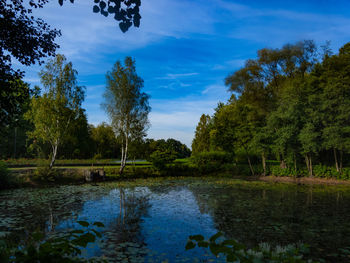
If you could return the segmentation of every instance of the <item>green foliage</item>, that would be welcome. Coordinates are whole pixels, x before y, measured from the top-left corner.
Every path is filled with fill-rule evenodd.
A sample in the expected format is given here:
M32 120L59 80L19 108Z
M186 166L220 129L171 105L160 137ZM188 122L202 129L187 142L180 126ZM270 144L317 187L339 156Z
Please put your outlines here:
M7 167L6 163L0 161L0 189L5 189L10 187L12 183L11 177L10 176L10 172Z
M61 175L58 169L50 168L48 164L46 163L47 164L43 164L37 167L31 176L31 178L33 181L46 182L55 182Z
M230 240L222 238L223 234L219 232L208 239L206 241L202 235L190 236L185 248L188 250L195 248L197 246L203 248L209 248L210 252L217 257L221 254L225 256L227 262L264 263L262 262L270 263L275 262L296 263L311 262L313 261L303 259L304 255L309 253L309 250L307 246L302 244L294 245L290 245L283 247L276 247L274 250L268 243L261 243L257 248L249 249L244 245L235 240Z
M105 123L103 123L95 127L91 125L91 136L94 146L97 158L95 159L102 159L115 157L120 156L120 153L116 151L118 151L120 147L120 144L118 144L117 139L113 130L112 126L109 125Z
M191 157L193 164L197 167L200 174L205 174L222 171L225 167L225 164L232 162L232 155L226 152L214 151L210 151L212 152L204 152L194 155Z
M81 104L84 99L85 92L83 87L77 85L77 71L74 70L71 62L67 62L65 56L61 55L56 55L56 57L48 62L40 73L41 81L45 88L45 92L42 97L32 98L30 110L26 113L26 119L31 121L35 127L33 132L29 132L29 136L36 141L47 143L51 146L51 158L50 167L51 169L56 159L58 148L66 138L68 129L72 121L78 118L81 111Z
M66 262L106 262L101 259L93 259L87 260L79 257L82 252L81 248L86 248L89 243L95 242L96 238L101 238L102 236L100 232L95 229L95 227L104 227L103 223L97 222L91 224L85 221L80 221L76 222L81 226L81 229L72 230L66 233L57 233L52 237L45 239L44 235L40 233L33 233L30 240L23 246L19 246L15 244L8 244L4 242L0 243L0 256L1 262L13 263L26 262L40 262L44 263L49 262L61 263Z
M271 166L270 169L270 174L274 176L285 176L300 177L305 176L309 173L304 169L304 170L299 169L295 170L296 169L288 167L286 168L282 168L278 165L279 166Z
M331 177L346 178L343 172L343 160L347 160L350 155L350 94L349 90L350 80L349 76L350 70L350 44L344 45L337 55L330 55L329 50L320 62L316 46L313 41L304 41L294 44L288 44L279 49L264 48L258 51L258 57L254 59L249 59L242 68L227 76L225 83L233 93L227 104L219 103L212 117L202 115L196 131L194 142L203 144L200 151L221 150L235 154L238 163L242 163L242 156L244 155L252 174L256 174L254 167L257 155L261 160L264 175L268 174L267 158L273 154L280 163L282 170L276 167L271 170L273 175L292 176L315 176L314 164L322 162L328 165L333 161L339 175ZM204 140L200 140L199 131L206 135ZM306 174L301 166L307 168ZM329 170L324 173L329 174Z
M209 115L202 114L196 128L195 135L195 136L192 142L192 150L194 154L196 154L205 151L209 151L210 149L210 123L211 119Z
M148 115L151 109L148 101L150 96L147 94L141 91L143 84L143 79L137 75L136 70L135 61L130 57L126 57L124 61L124 66L119 60L115 63L111 71L106 74L107 83L104 95L105 102L102 104L112 123L112 126L114 131L121 141L121 149L122 155L120 173L122 173L126 164L129 142L135 140L139 140L146 136L146 132L149 126Z
M149 157L149 160L152 164L157 170L163 170L166 166L167 164L171 163L176 159L176 155L174 152L167 150L163 151L159 150L155 150Z

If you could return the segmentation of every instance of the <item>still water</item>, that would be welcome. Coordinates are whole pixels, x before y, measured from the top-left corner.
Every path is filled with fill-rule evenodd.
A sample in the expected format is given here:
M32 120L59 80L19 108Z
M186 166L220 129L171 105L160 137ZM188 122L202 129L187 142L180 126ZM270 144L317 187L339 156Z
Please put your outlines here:
M207 238L221 230L227 238L233 238L252 248L264 241L274 246L302 242L310 245L311 255L314 259L323 258L330 262L339 261L339 249L350 247L350 188L343 186L301 186L285 184L272 184L225 179L204 178L153 179L116 183L102 183L97 185L65 186L41 189L20 189L0 192L0 235L27 235L37 230L44 231L49 235L54 232L80 228L76 221L101 222L106 226L102 229L103 236L95 244L91 244L84 252L84 257L105 256L112 262L119 262L123 260L127 262L221 262L224 258L215 258L203 248L186 251L185 246L189 235L201 234Z

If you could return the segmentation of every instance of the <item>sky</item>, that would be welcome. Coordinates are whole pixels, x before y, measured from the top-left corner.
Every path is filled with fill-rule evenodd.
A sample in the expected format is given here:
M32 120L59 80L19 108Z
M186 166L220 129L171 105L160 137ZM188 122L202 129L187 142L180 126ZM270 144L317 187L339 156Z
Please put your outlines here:
M64 54L78 72L78 83L86 87L86 97L82 107L86 109L89 123L97 125L103 122L109 122L108 117L101 107L105 85L105 75L117 60L123 61L126 56L132 56L136 61L136 69L138 74L144 81L143 91L150 95L150 105L152 110L149 116L151 125L147 138L162 139L173 138L181 141L190 147L201 114L212 114L219 101L226 102L231 95L224 84L224 78L244 65L245 60L256 57L257 50L267 47L280 48L285 44L310 39L315 40L319 46L330 40L334 52L350 40L350 1L336 0L283 1L243 0L232 1L226 0L142 0L140 11L142 17L140 28L131 27L125 34L121 32L117 23L112 17L106 17L92 12L93 0L76 0L73 5L67 0L61 8L57 0L53 0L42 9L35 10L34 15L42 18L53 27L61 30L62 36L55 41L61 46L57 53ZM40 67L35 65L23 68L26 72L25 80L32 85L40 85L38 74Z

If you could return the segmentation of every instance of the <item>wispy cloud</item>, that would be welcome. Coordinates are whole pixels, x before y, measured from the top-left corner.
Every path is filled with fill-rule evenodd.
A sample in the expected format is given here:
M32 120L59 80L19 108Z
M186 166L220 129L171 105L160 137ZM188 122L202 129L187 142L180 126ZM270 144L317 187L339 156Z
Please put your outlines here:
M199 73L195 72L191 72L193 73L180 73L176 74L168 73L166 76L162 77L158 77L155 79L161 79L170 80L182 78L187 77L199 75Z

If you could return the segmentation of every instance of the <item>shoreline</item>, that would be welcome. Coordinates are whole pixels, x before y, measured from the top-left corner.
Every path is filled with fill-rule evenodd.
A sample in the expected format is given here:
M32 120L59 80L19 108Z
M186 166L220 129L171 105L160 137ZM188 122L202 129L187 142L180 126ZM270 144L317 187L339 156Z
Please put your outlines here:
M273 176L269 175L271 176L261 176L257 177L257 180L266 182L277 183L289 183L303 185L314 185L312 184L319 185L350 185L350 181L348 180L344 180L329 178L304 177L300 177L296 178L292 177L281 177Z

